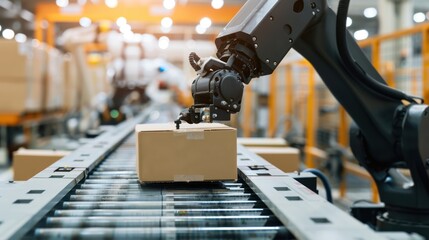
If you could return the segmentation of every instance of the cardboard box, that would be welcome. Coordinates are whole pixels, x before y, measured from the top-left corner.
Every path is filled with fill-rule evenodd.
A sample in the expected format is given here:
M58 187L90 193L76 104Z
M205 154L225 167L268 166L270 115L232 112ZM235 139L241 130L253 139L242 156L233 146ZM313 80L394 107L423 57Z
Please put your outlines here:
M78 101L79 103L78 97L79 93L78 92L78 71L76 62L75 58L70 55L65 55L64 60L64 108L69 111L74 111L78 109Z
M64 85L64 58L60 51L54 48L49 48L48 53L47 75L46 96L46 101L44 105L46 110L55 110L60 109L64 107L65 90Z
M145 124L136 126L137 148L137 170L140 182L197 182L204 181L237 180L237 156L236 129L220 124L213 123L211 124L182 124L180 129L176 130L174 124Z
M17 43L16 41L0 40L0 51L6 57L0 59L0 87L2 90L2 94L0 94L0 113L17 114L24 112L31 112L40 111L42 108L43 89L42 84L45 73L46 50L42 44L32 44L31 42L21 43Z
M286 147L287 145L287 143L285 139L281 138L238 138L237 141L237 143L242 145L246 147Z
M13 162L14 180L19 181L23 181L27 180L31 178L60 159L69 154L71 152L65 151L42 150L24 149L20 149L13 153Z
M273 165L285 172L291 172L299 170L300 165L299 150L295 148L287 147L255 147L251 148L247 148L269 162Z

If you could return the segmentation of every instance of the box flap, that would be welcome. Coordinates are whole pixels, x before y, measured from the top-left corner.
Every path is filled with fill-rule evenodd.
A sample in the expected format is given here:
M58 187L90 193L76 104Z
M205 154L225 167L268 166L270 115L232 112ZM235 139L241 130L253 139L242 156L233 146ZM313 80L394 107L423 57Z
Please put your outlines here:
M206 123L194 124L182 123L179 130L176 129L176 125L173 123L166 123L162 124L140 124L135 127L136 132L148 132L169 131L185 132L188 131L207 131L228 130L232 130L235 128L232 128L223 124L217 123Z

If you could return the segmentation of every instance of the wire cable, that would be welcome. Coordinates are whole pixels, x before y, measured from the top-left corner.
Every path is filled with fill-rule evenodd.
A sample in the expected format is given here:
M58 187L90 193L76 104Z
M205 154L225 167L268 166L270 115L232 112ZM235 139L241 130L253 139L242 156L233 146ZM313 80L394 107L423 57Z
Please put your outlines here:
M364 79L363 83L368 87L375 90L380 93L388 97L395 99L401 100L405 100L411 103L416 103L416 100L412 97L404 93L379 82L362 69L358 63L354 60L350 53L347 43L347 30L346 23L350 0L340 0L339 2L337 14L337 27L336 31L337 47L341 58L344 62L350 74L357 76L359 78Z
M324 173L317 169L309 168L311 169L306 169L301 172L306 172L311 173L315 175L321 180L326 192L326 198L328 202L333 203L332 193L332 189L328 179L324 174Z

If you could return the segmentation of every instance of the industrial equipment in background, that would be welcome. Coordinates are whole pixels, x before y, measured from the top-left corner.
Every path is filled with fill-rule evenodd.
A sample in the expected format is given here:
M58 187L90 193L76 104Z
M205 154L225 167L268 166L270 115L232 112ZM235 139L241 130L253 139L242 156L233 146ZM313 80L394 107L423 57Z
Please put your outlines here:
M221 121L230 120L230 115L240 111L244 85L249 83L252 78L271 74L288 51L292 48L296 50L312 63L329 89L350 115L356 124L350 131L350 144L353 152L361 165L367 169L377 184L381 200L385 205L386 211L377 216L377 229L416 232L429 238L429 176L426 162L429 157L429 149L426 145L429 141L429 121L428 106L422 104L421 99L407 95L389 87L367 59L346 29L346 22L349 0L341 0L337 15L327 5L327 1L322 0L312 1L305 0L299 1L249 0L220 34L216 40L218 59L212 58L202 59L192 52L190 56L190 63L198 74L192 85L193 106L182 112L176 123L179 127L180 121L191 123ZM399 172L399 168L410 169L412 179L408 179Z
M121 34L107 23L101 23L87 28L82 27L70 29L64 32L61 41L66 48L80 62L79 69L81 80L85 85L85 90L81 100L86 102L86 108L82 109L81 120L82 130L97 129L98 125L115 125L138 114L149 101L155 102L160 104L168 102L181 102L187 95L187 83L183 73L178 67L159 57L156 38L149 34ZM108 91L97 92L97 86L101 83L90 81L87 70L92 67L87 64L93 58L89 57L95 54L107 57L109 63L106 70L108 74L104 80L110 85ZM178 105L176 112L181 111ZM100 62L103 57L99 57Z
M285 173L270 163L241 146L237 147L236 164L239 178L237 182L229 181L206 183L140 184L136 168L136 140L134 133L136 124L151 122L153 112L163 110L156 106L145 108L142 114L114 126L78 149L50 166L25 182L10 182L0 183L0 231L4 239L58 239L106 238L125 239L145 238L205 239L339 239L422 240L418 235L401 232L376 232L333 205L317 194L316 177L309 173Z

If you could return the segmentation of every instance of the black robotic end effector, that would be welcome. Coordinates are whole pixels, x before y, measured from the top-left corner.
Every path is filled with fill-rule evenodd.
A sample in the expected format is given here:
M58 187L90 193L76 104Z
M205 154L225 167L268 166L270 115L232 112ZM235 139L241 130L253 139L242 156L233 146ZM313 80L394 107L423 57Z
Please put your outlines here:
M225 121L230 120L230 115L239 112L241 108L241 103L244 87L241 74L226 63L216 59L212 58L202 61L195 53L191 53L190 58L191 64L198 73L198 77L192 82L192 95L194 99L194 105L180 113L179 119L175 121L177 129L181 121L193 124L202 122Z

